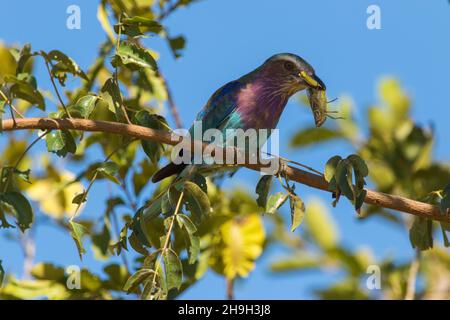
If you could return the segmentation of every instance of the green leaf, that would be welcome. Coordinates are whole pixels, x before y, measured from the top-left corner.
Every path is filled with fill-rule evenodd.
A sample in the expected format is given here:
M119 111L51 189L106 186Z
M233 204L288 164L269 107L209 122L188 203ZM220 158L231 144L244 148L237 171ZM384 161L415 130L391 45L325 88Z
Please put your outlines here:
M78 223L69 220L69 224L71 232L70 233L72 237L76 244L80 259L82 260L82 255L86 252L83 246L82 239L83 237L87 232L86 228L82 225Z
M128 238L128 240L132 248L137 252L144 256L148 255L148 250L143 246L146 244L141 243L141 242L134 231Z
M367 193L367 191L366 190L362 190L356 198L355 203L355 210L359 213L360 213L360 209L362 206L366 197Z
M421 250L425 250L433 248L432 227L432 220L430 220L418 217L415 217L411 228L409 231L409 236L411 244L413 248L417 248Z
M95 107L100 98L96 95L89 94L80 98L74 105L71 105L68 109L72 117L78 116L82 118L88 119Z
M64 281L65 276L65 272L63 268L57 267L54 265L50 263L39 263L35 265L34 265L31 271L32 276L37 279L47 280L60 281Z
M141 110L135 114L135 122L139 125L157 130L167 131L168 125L165 119L161 116L156 114L152 114L145 110ZM147 140L141 140L141 144L145 153L153 163L157 163L161 156L164 151L164 144Z
M120 33L126 35L133 37L141 36L147 33L152 33L157 34L163 30L162 25L156 21L145 17L135 16L130 18L126 17L121 20L121 24L116 24L114 27L115 32L119 35L119 27L121 28Z
M288 194L282 193L281 191L270 196L267 202L266 209L266 213L270 214L274 214L286 201L288 198Z
M10 228L14 228L14 226L10 224L7 220L5 216L5 214L0 205L0 228L4 228L6 229ZM0 204L1 206L1 201Z
M354 199L354 195L352 181L352 174L351 167L347 161L343 160L338 163L336 170L335 176L338 188L342 193L344 195L351 201L355 200Z
M189 254L189 258L188 263L191 264L195 263L197 259L200 249L200 238L194 235L194 234L197 230L196 226L194 224L189 218L188 216L182 214L178 214L176 217L178 223L179 223L180 227L184 227L188 235L190 245L188 249Z
M26 182L31 184L30 177L29 178L31 170L30 169L22 171L15 168L13 168L13 173L17 175L17 177Z
M37 55L37 53L31 53L31 45L29 44L25 44L20 51L18 56L16 60L17 60L17 68L16 72L17 74L25 72L27 65L27 63L31 57Z
M127 280L127 281L124 286L123 290L124 290L128 293L135 291L138 287L138 286L144 282L144 280L148 278L153 275L153 270L147 269L141 269L137 271Z
M87 201L87 194L88 193L85 192L75 195L73 199L72 198L72 202L73 204L77 204L79 205Z
M323 264L320 258L306 251L302 251L292 256L284 258L279 259L270 265L271 271L276 272L282 272L302 270L306 270L320 268Z
M203 216L209 215L210 211L210 202L208 197L198 185L187 180L184 184L184 192L186 201L185 202L187 208L193 216L197 221L201 221Z
M81 69L76 62L65 54L58 50L53 50L46 54L42 53L46 59L57 62L53 65L51 71L52 76L58 79L59 83L63 86L65 85L65 81L67 77L67 73L77 76L89 82L89 80L85 73Z
M21 193L14 191L8 191L0 196L0 200L4 203L8 204L12 209L12 211L17 220L17 224L22 232L29 228L33 222L34 218L34 214L31 206L29 202Z
M36 105L40 110L45 110L45 101L41 93L37 89L36 85L36 81L34 77L30 75L21 74L16 77L12 76L5 77L5 81L13 84L10 88L10 92L13 98L18 98L24 100L28 102L32 105Z
M342 159L342 157L340 156L334 156L327 161L325 168L325 174L324 172L325 179L328 183L329 182L334 178L336 171L336 169L338 164Z
M168 290L175 288L179 289L182 283L182 267L181 262L179 258L175 252L171 249L167 249L162 253L164 262L164 268L167 287Z
M117 184L120 184L120 182L116 176L117 175L119 170L119 167L115 162L109 161L108 162L104 162L100 163L96 170L100 176L105 178Z
M91 236L92 240L92 244L98 249L102 256L106 258L108 253L109 244L111 239L111 236L109 228L107 223L106 222L103 226L102 230L98 233L96 233Z
M359 156L355 154L353 154L347 157L347 158L350 162L352 165L356 173L361 176L364 177L368 176L369 172L368 168L364 160Z
M312 144L329 141L341 138L343 137L341 133L335 130L329 129L325 127L321 127L317 128L315 127L313 128L308 128L301 131L296 134L295 135L290 142L291 146L300 148L312 145Z
M268 195L272 184L272 180L273 176L269 175L264 175L259 181L256 187L256 193L258 197L256 201L259 207L264 208L266 208Z
M69 153L75 154L77 147L75 141L70 131L66 130L52 130L45 136L47 148L48 151L56 154L61 157L65 157Z
M181 55L181 51L184 49L186 42L185 38L182 36L179 36L175 37L168 38L169 45L175 58L179 58Z
M138 70L144 68L149 68L155 70L158 68L156 62L149 52L149 51L133 43L123 43L117 48L117 52L112 61L112 65L115 67L120 66L124 66L132 70Z
M133 219L133 230L141 243L142 244L148 247L154 246L155 247L159 247L160 243L160 238L164 233L164 228L162 220L159 216L161 213L161 196L154 201L146 208L140 208L136 213Z
M290 195L290 199L291 219L291 232L294 232L298 226L302 223L305 215L305 207L304 203L301 198L296 195Z
M207 194L207 183L206 178L202 175L198 173L191 174L190 181L195 183L196 184Z
M115 117L120 122L126 122L126 118L124 113L122 109L123 104L123 100L122 96L120 92L120 89L117 83L113 78L108 78L105 82L101 90L102 93L107 93L111 98L113 104Z

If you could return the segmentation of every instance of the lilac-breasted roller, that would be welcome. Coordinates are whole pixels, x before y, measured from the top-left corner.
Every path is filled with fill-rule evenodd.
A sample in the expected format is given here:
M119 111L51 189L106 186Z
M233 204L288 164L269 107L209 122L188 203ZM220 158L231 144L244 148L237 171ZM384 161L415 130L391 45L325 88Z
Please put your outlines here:
M288 53L283 53L272 56L256 69L238 79L225 84L214 93L197 116L196 121L201 121L203 131L212 128L219 129L224 132L228 129L265 129L270 130L276 128L281 115L290 97L297 92L302 90L307 89L316 124L319 127L325 120L325 108L314 103L313 98L317 92L324 92L326 88L324 83L317 76L312 66L299 56ZM170 163L158 171L151 179L154 183L172 175L180 173L187 165Z

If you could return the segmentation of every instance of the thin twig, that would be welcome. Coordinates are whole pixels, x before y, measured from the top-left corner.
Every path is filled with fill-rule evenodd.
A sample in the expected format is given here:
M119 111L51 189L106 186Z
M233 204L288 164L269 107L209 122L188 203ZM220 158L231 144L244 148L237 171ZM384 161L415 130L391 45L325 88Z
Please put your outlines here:
M41 55L44 59L47 70L49 74L50 79L56 94L59 101L64 110L70 119L72 117L63 100L61 96L54 80L53 76L51 72L50 66L50 62L48 61L47 56L41 54Z
M33 141L24 151L19 157L15 164L14 169L18 169L18 167L21 161L25 156L30 149L40 140L50 132L50 130L46 130L43 134L40 135L35 139Z
M116 45L115 54L118 55L118 51L120 46L121 37L122 33L121 34L122 29L121 20L121 14L118 19L118 27L119 25ZM123 101L122 97L121 97L119 103L120 101L120 108L122 109L122 113L124 114L125 119L128 124L132 124L128 116L127 112L123 103ZM114 71L114 80L117 86L118 87L119 87L118 74L118 68L117 64L115 64ZM119 89L119 95L121 96L121 93Z
M11 117L15 124L15 119L14 112L15 112L20 116L18 117L24 118L24 116L14 107L12 102L1 89L0 91L0 95L5 101L5 103L9 105L10 109Z
M70 221L72 222L78 214L78 212L81 207L82 203L84 203L86 200L89 192L98 175L98 171L96 171L94 175L90 181L88 187L82 194L82 196L76 208L74 213L69 220Z
M117 239L117 241L120 241L120 232L118 220L116 211L113 206L110 213L111 217L112 223ZM128 274L131 274L127 257L126 256L126 250L121 250L120 255L120 256ZM112 183L108 183L108 189L110 199L112 197L111 184Z
M276 157L283 161L294 164L296 165L304 168L321 176L323 176L325 175L321 172L313 168L303 164L296 161L290 160L290 159L279 156L276 156L268 152L261 152L267 155Z

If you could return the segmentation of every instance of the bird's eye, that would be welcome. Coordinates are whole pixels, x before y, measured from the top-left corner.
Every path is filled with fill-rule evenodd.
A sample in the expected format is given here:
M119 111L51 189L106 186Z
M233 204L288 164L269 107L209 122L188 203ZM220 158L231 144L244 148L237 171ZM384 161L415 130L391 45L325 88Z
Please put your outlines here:
M290 62L291 61L286 61L284 64L285 69L289 71L291 71L295 68L294 63Z

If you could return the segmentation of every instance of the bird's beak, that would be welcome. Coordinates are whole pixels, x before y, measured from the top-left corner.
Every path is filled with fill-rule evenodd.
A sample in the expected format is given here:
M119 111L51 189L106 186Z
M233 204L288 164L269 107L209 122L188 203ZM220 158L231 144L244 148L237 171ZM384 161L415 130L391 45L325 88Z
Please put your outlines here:
M308 75L305 71L301 71L299 75L301 78L305 80L305 81L311 88L319 90L326 90L326 87L322 80L314 74L312 75Z

